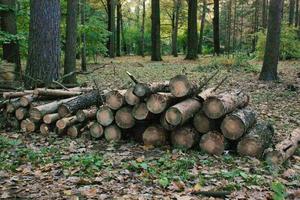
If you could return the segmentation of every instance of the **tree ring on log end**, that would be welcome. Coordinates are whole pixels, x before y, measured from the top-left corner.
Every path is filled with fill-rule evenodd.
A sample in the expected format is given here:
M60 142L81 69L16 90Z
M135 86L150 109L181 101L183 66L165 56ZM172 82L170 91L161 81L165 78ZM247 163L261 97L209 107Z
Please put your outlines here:
M224 138L221 134L213 132L209 132L201 137L200 143L199 145L201 149L209 154L214 155L220 155L224 152L225 146L224 142Z
M224 136L229 139L233 140L237 140L238 139L244 134L245 130L245 126L242 120L239 118L233 115L231 116L226 116L221 125L221 130Z
M139 120L143 120L146 119L149 113L149 109L148 111L147 107L145 103L140 103L136 105L135 105L132 112L135 119Z
M93 123L91 127L90 128L90 133L93 138L100 138L103 134L104 131L102 126L101 125L97 123Z
M213 119L217 119L223 116L224 112L225 114L223 103L219 99L213 98L209 98L208 100L204 102L204 106L203 109L205 113L209 118Z
M247 136L244 138L238 143L237 148L239 154L243 156L247 156L256 157L258 158L262 156L264 150L261 142L256 139L252 138L247 138Z
M124 103L124 98L122 94L121 94L117 91L113 91L109 92L106 96L106 102L109 108L114 109L112 110L116 110L120 108Z
M132 109L128 107L124 107L117 111L115 118L116 124L121 128L127 129L133 127L135 124L135 120L132 115Z
M174 77L170 80L170 90L172 94L176 97L183 97L187 95L191 87L191 86L185 75L178 75Z
M38 109L34 108L33 107L30 111L30 119L34 120L35 121L40 121L42 118L42 114Z
M182 120L181 112L176 108L172 107L168 109L166 113L166 121L172 125L176 126L180 124Z
M62 118L67 116L71 113L69 109L64 105L63 104L59 106L58 111L60 117Z
M147 109L151 112L155 114L159 114L163 112L165 109L167 105L167 103L164 97L159 94L152 94L148 100L147 101Z
M113 125L106 127L104 131L105 139L110 142L117 141L119 141L121 138L121 131L117 126Z
M114 119L114 115L111 109L107 106L104 106L100 107L100 108L97 113L97 120L101 125L106 126L110 125L113 121Z

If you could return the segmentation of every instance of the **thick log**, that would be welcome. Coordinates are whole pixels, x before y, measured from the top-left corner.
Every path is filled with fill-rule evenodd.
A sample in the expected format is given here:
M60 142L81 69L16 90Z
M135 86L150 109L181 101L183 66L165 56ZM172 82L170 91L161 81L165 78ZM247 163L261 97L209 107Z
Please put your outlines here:
M102 125L97 122L94 122L90 127L90 129L89 129L91 137L96 138L96 139L101 138L104 133L104 129Z
M133 106L139 103L140 102L140 98L133 93L134 87L132 87L128 89L125 94L125 100L128 105L132 105Z
M69 101L63 103L59 106L58 111L58 112L61 118L62 117L68 116L73 114L79 110L88 108L95 105L98 106L102 105L103 103L103 96L98 90L94 90L94 91L89 92L76 97Z
M210 88L206 89L199 93L197 96L200 100L202 102L203 102L208 98L215 95L215 88Z
M3 94L3 98L6 99L16 98L24 96L29 94L33 94L33 91L31 90L24 90L26 91L16 92L4 92Z
M169 81L165 81L163 82L142 83L137 83L134 87L133 93L137 96L140 97L146 97L152 94L159 92L170 92L169 83Z
M114 120L114 116L115 117L113 112L108 106L104 105L102 106L101 106L97 112L96 116L97 120L100 124L104 126L108 126L112 124Z
M123 107L117 111L115 117L115 121L118 126L123 129L127 129L132 128L135 124L135 120L133 116L132 115L132 108L128 106L127 107Z
M38 130L39 126L39 123L32 121L34 120L28 119L24 119L26 120L22 120L21 125L22 132L23 131L27 133L31 133L37 130Z
M27 107L36 99L33 95L29 94L31 95L27 95L20 97L20 103L22 107Z
M226 147L227 143L224 136L220 133L215 131L212 131L205 134L201 137L199 145L202 150L207 153L213 155L221 155L224 151Z
M49 124L56 123L60 118L59 114L57 113L51 113L53 114L48 114L43 117L43 121L45 124Z
M172 125L166 121L166 117L165 114L167 113L163 113L160 118L160 123L162 127L168 131L171 131L175 129L177 127L173 125Z
M284 140L275 145L275 148L266 152L266 160L274 164L280 165L283 163L293 155L299 146L300 144L300 128L296 128L298 129L293 130L291 134Z
M168 93L158 93L156 94L152 94L147 100L147 108L150 112L155 114L159 114L163 112L170 106L176 102L180 101L175 97L172 94Z
M167 140L167 132L162 126L158 125L151 125L144 131L143 135L143 139L144 145L157 146L161 146L165 144Z
M148 121L137 121L134 127L131 128L126 130L123 130L124 139L132 139L137 142L139 143L143 143L143 135L144 131L148 128L150 122Z
M242 156L249 156L253 157L260 158L263 156L264 151L272 145L272 141L274 134L274 130L271 125L267 124L257 123L254 127L250 129L246 135L238 142L237 148L237 152Z
M14 113L20 106L21 108L21 105L19 99L12 99L12 100L6 103L6 112L9 113Z
M45 136L48 136L49 135L52 130L53 132L54 126L51 124L46 124L44 123L40 125L40 133Z
M27 108L21 107L19 108L15 111L15 115L17 119L21 121L22 120L28 117L29 113Z
M203 134L208 132L211 131L217 130L219 128L219 124L220 124L217 120L211 119L208 118L203 111L200 111L196 113L193 119L193 124L195 128L198 132Z
M181 127L171 132L171 141L173 146L177 148L189 149L199 144L200 136L199 134L193 127L189 126L183 126L185 127Z
M112 109L113 110L117 110L121 108L125 103L125 97L126 90L115 90L107 93L105 97L105 101L108 107Z
M27 124L29 121L28 117L27 119L22 120L20 124L20 131L22 132L26 132L26 128Z
M242 137L244 133L255 124L256 120L256 114L254 110L250 108L245 108L234 111L233 113L232 113L226 116L221 125L221 130L224 136L229 139L232 140L236 140Z
M200 104L199 100L193 98L189 98L169 108L166 112L166 121L172 125L176 126L181 125L182 125L190 119L198 112L201 107L201 102Z
M7 125L10 127L14 130L18 130L20 128L20 124L18 120L19 119L17 119L14 117L9 117L11 118L7 118Z
M81 123L73 125L72 125L67 128L67 135L71 137L71 138L75 138L80 136L81 132L81 128L83 127L83 124Z
M140 103L134 106L132 110L132 116L137 120L143 120L150 119L154 117L152 113L150 113L150 112L147 108L146 103L142 102L143 103Z
M203 109L205 113L208 117L212 119L216 119L220 118L228 113L232 112L233 111L238 108L242 108L248 105L249 101L249 96L246 94L240 91L236 91L234 92L227 92L221 93L215 96L211 96L207 98L208 99L204 102L204 106Z
M77 97L71 97L73 98L63 99L65 100L54 101L50 103L45 104L34 107L29 110L30 118L31 119L37 122L38 122L47 114L49 114L57 112L59 106L64 103L72 100Z
M47 97L53 96L51 97L65 98L77 96L82 94L86 92L89 92L93 90L93 88L81 88L77 87L75 88L71 88L67 90L57 89L56 89L38 88L33 91L34 96L49 96Z
M79 122L83 122L87 120L92 120L96 118L97 108L90 108L92 109L79 110L77 111L76 116Z
M170 91L175 97L179 97L192 96L200 92L201 91L199 83L198 83L194 81L189 81L186 75L177 75L170 80L170 86L169 84L170 90Z
M111 126L106 127L104 131L104 135L106 140L109 142L117 142L121 140L122 134L121 130L118 126L114 125L109 125Z
M59 130L64 130L68 127L73 125L77 123L78 121L76 117L77 116L73 116L69 117L66 117L61 119L56 122L56 126L58 129Z

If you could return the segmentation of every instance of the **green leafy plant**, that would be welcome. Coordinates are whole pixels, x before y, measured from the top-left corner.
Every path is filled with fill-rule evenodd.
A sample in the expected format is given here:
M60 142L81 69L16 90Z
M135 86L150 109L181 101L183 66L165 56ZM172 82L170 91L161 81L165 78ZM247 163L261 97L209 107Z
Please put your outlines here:
M286 193L286 189L284 185L282 183L278 182L273 182L271 185L271 186L273 193L273 200L284 200L287 194Z

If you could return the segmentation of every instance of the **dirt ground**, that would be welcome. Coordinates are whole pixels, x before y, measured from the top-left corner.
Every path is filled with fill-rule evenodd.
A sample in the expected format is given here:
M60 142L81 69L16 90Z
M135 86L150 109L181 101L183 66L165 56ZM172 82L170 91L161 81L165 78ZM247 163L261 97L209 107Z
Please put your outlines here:
M186 151L173 149L169 146L153 149L144 146L133 142L123 141L117 144L109 144L103 140L93 140L86 134L79 138L72 139L51 134L48 138L37 134L25 134L3 131L0 134L0 198L15 199L128 199L218 199L197 194L197 192L210 190L221 191L229 191L228 199L268 199L284 197L291 199L300 198L300 153L299 149L293 157L281 166L272 166L262 160L242 157L229 152L219 157L207 155L197 149ZM282 140L295 128L300 126L300 61L290 61L280 62L279 69L280 82L272 83L258 81L258 77L261 63L254 61L247 62L234 59L203 57L196 61L187 61L182 58L165 57L163 62L150 62L149 57L141 58L132 56L113 59L102 59L101 63L90 65L89 70L95 70L92 74L78 76L79 82L94 86L95 81L100 88L127 88L132 84L125 71L129 71L141 82L167 80L176 75L182 73L187 74L191 80L202 80L219 68L219 76L208 85L213 86L224 77L228 76L226 82L220 87L219 91L239 89L249 93L251 97L250 105L257 111L259 120L269 122L274 126L275 132L274 143Z

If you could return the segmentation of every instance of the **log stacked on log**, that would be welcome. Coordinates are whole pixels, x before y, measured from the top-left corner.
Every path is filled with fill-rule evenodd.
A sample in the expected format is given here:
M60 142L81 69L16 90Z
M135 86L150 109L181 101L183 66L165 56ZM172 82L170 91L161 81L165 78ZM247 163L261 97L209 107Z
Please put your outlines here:
M226 150L235 151L242 156L250 156L260 158L265 155L274 163L281 163L293 154L299 143L299 130L294 132L288 139L272 148L272 141L274 134L273 128L269 125L261 122L257 123L255 111L249 107L249 96L241 91L226 91L220 92L216 91L225 80L224 78L216 87L204 89L205 84L189 81L185 75L178 75L169 81L150 83L139 83L134 77L130 77L137 84L126 90L115 90L107 92L82 88L77 88L66 90L39 89L14 93L5 93L6 100L2 102L0 109L7 120L9 126L27 133L31 133L39 130L45 136L55 132L59 135L67 135L73 138L80 137L82 133L88 131L91 138L96 139L104 138L109 142L116 142L122 139L131 138L146 145L157 146L168 144L185 149L198 148L209 154L219 156ZM270 147L273 151L266 152Z

